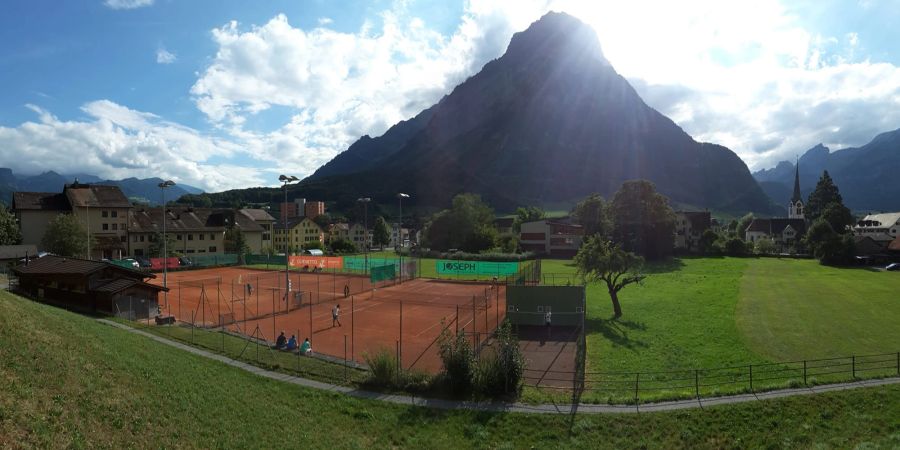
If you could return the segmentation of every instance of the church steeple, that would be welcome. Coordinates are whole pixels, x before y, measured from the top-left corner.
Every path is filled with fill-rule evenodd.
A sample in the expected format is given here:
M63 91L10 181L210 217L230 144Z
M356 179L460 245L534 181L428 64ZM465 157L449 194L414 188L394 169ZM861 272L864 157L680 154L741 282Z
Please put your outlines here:
M790 204L788 209L789 213L788 217L791 219L803 219L805 218L803 210L803 202L800 189L799 176L799 160L798 158L795 168L795 178L794 189Z

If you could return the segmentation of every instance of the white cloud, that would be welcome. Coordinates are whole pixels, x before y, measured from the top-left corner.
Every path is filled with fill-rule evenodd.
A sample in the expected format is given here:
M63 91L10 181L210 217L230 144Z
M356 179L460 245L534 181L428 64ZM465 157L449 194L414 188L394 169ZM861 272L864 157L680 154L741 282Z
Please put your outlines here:
M134 9L143 7L150 6L154 3L154 0L105 0L104 3L106 6L112 9Z
M207 189L215 190L263 184L259 170L232 163L233 159L245 150L238 142L204 135L190 128L163 120L152 114L133 110L106 99L83 104L82 110L88 117L82 120L63 121L38 106L26 105L38 115L39 121L26 122L15 128L0 127L0 166L12 168L16 173L32 174L52 170L63 173L84 172L106 178L117 179L131 176L144 177L162 176Z
M322 26L328 25L333 23L333 20L330 18L326 17L322 17L318 19L318 23L321 27Z
M160 64L169 64L173 63L177 60L177 56L173 53L170 52L163 48L158 48L156 54L156 62Z

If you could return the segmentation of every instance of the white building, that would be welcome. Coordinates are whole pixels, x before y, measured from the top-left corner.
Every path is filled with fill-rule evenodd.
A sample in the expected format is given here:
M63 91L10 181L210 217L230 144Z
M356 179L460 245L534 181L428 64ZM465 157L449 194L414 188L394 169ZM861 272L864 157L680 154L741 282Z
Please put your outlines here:
M866 216L855 225L853 229L853 233L858 236L867 236L880 243L889 242L897 238L900 231L900 212L893 212L891 213L871 214Z

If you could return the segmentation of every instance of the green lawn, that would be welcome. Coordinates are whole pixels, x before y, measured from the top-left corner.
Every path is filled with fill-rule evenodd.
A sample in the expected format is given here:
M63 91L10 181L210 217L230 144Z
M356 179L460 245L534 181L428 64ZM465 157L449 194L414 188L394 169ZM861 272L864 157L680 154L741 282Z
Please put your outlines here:
M895 352L900 350L900 273L869 270L825 267L812 260L800 260L766 258L750 260L742 279L736 314L736 323L748 347L758 354L777 361Z
M556 416L432 410L351 398L265 379L217 362L210 361L72 313L24 300L4 292L0 294L0 437L0 446L31 448L93 447L188 448L595 448L850 447L900 447L900 386L885 387L679 412L613 416Z

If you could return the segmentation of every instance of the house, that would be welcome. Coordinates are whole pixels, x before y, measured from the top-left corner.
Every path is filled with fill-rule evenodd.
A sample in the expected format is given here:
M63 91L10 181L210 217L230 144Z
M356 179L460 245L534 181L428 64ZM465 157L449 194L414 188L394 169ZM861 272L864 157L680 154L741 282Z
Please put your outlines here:
M39 250L45 250L41 243L49 223L59 214L73 214L92 237L92 244L88 256L92 259L119 259L129 254L127 245L128 237L128 219L131 208L131 204L118 186L91 185L79 183L76 179L74 183L65 185L62 193L16 192L13 195L12 209L19 222L24 244L37 246Z
M889 243L900 235L900 212L872 214L866 216L853 227L853 234L859 236L868 236L877 242Z
M674 248L690 252L698 252L702 250L700 247L700 239L705 231L711 228L713 220L709 211L675 211L675 231Z
M854 249L854 256L871 256L880 255L886 252L887 248L886 243L880 243L876 241L869 236L854 235L853 237Z
M509 234L513 233L513 226L515 219L514 217L499 217L494 219L494 225L497 230L498 234Z
M263 209L251 208L245 208L238 211L242 214L248 217L262 228L259 240L258 246L248 241L248 245L252 253L264 253L262 249L269 249L274 248L273 235L275 219L269 212Z
M165 220L166 233L169 237L170 250L188 256L202 254L225 254L225 232L230 227L235 227L241 230L252 253L261 253L264 230L251 215L228 209L177 207L165 207L165 217L163 208L139 208L132 212L129 229L129 249L134 256L151 256L151 247L156 247L156 240L163 230L163 220Z
M544 219L542 220L522 223L520 233L520 247L525 250L557 257L571 257L576 254L584 239L584 231L582 226L564 222L557 219Z
M392 223L391 225L390 246L394 248L404 247L408 247L410 244L410 230L407 228L401 228L399 223Z
M795 170L795 180L793 194L788 207L788 218L754 219L744 231L746 241L753 243L761 239L771 239L775 244L778 252L786 252L796 247L805 235L807 230L807 223L805 218L804 207L799 184L799 165Z
M325 231L315 222L307 217L295 218L287 220L287 229L282 221L274 224L274 249L281 252L291 252L292 249L297 249L306 248L311 242L318 242L320 246L325 244Z
M145 319L156 315L158 311L158 293L168 289L146 282L156 276L152 274L99 261L62 257L49 255L18 266L12 270L18 278L18 291L37 299L63 305L68 308L86 311L128 316L132 318Z

